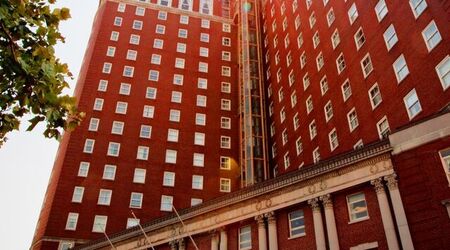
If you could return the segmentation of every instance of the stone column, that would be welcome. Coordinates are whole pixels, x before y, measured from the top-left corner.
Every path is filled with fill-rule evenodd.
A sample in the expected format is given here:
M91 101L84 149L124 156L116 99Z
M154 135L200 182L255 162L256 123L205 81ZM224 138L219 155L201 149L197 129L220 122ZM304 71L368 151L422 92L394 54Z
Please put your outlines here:
M388 176L383 177L387 182L394 212L400 236L402 248L404 249L413 250L414 248L406 216L403 205L396 178L396 174L395 173Z
M177 240L174 240L169 242L170 248L172 250L177 250Z
M210 235L211 235L211 250L219 250L219 239L217 234L215 230L213 231L212 231Z
M315 198L308 200L308 204L311 206L313 214L314 230L315 234L316 248L318 250L326 250L325 234L324 233L323 222L321 213L321 209L318 200L319 202L318 198Z
M264 219L264 215L261 214L261 215L256 216L255 219L257 221L258 229L258 242L259 250L267 250L267 236L265 224Z
M225 229L222 229L220 233L220 250L227 250L227 231L226 233Z
M388 199L381 178L372 180L370 183L374 186L376 192L383 225L388 246L389 250L398 250L399 246L393 221Z
M328 195L321 196L320 199L323 203L325 212L325 216L327 231L328 236L329 248L331 250L339 250L339 242L338 238L336 225L335 218L332 201L330 194L326 194Z
M184 238L180 238L179 240L178 238L178 250L186 250L186 247Z
M277 234L276 217L275 218L274 212L271 212L266 214L267 219L268 223L269 246L269 250L278 250Z

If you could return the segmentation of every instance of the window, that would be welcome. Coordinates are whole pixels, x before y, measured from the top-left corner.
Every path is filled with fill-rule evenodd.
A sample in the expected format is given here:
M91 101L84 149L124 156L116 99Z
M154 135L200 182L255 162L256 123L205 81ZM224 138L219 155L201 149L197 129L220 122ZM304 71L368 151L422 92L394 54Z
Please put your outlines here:
M317 129L314 119L309 125L310 139L312 140L316 137L317 133Z
M223 51L222 52L222 60L227 61L231 61L231 52Z
M181 38L187 38L188 34L188 31L185 29L179 29L178 32L178 37Z
M171 102L176 103L181 103L182 99L182 92L176 91L172 91L171 98Z
M69 230L74 231L76 230L77 223L79 215L78 213L69 213L67 218L66 227L65 225L65 230Z
M192 0L182 0L184 1L179 1L179 8L185 10L192 10Z
M247 226L239 229L239 249L242 250L247 249L251 249L252 245L251 238L251 226Z
M119 37L119 32L115 31L112 31L110 38L111 41L118 41Z
M139 45L140 40L140 36L138 35L134 35L133 33L130 37L130 39L129 43L135 45Z
M422 32L423 37L427 47L428 51L430 51L439 44L442 39L442 38L437 27L433 19Z
M172 0L158 0L158 3L159 5L171 7L172 3Z
M127 83L121 83L120 85L119 94L124 95L129 95L131 90L131 85Z
M364 193L359 193L347 196L347 202L349 214L350 222L353 222L363 220L368 218L368 211Z
M181 113L180 110L175 110L171 109L170 112L169 117L169 121L175 122L179 122L180 121L180 117Z
M148 125L141 125L140 132L140 133L139 137L142 138L151 138L152 127Z
M330 27L332 23L333 23L335 19L335 15L332 7L328 12L327 15L327 22L329 27Z
M297 103L297 97L295 89L291 95L291 99L290 97L291 101L291 107L294 107Z
M100 189L99 193L98 200L97 204L100 205L104 205L109 206L111 201L112 191L113 190Z
M100 120L101 119L95 118L91 118L90 121L88 129L90 131L97 131L98 129L99 124Z
M302 144L301 137L299 137L296 141L296 150L297 156L301 154L303 150L303 146Z
M122 18L120 17L115 17L114 22L114 26L121 26L122 24Z
M207 89L207 79L203 78L198 78L197 87L200 89Z
M142 206L143 194L141 193L137 193L133 192L131 193L130 202L130 208L141 208Z
M134 67L128 66L124 66L123 72L123 76L128 77L133 77L134 73Z
M124 3L119 3L118 5L117 12L123 12L121 13L125 12L126 6L126 4Z
M197 106L202 107L206 107L206 105L207 97L202 95L197 95L196 104Z
M158 14L158 19L161 20L167 20L167 12L165 11L159 11Z
M380 139L384 138L388 136L390 132L390 130L387 118L385 115L381 120L377 122L377 128Z
M105 62L103 65L102 73L109 74L111 73L112 68L112 64L110 63Z
M441 83L444 90L446 90L450 85L450 58L448 54L436 67L436 71Z
M404 56L403 54L399 56L393 64L394 71L398 82L399 84L408 74L409 76L409 70Z
M173 172L169 172L165 171L163 175L163 186L170 187L174 187L175 183L175 173Z
M191 206L195 206L200 204L204 201L201 199L195 198L191 198Z
M74 187L74 189L72 198L72 202L75 203L81 203L83 198L84 191L84 187L81 187L78 186Z
M328 101L324 107L326 121L328 122L333 116L333 110L331 101Z
M444 172L446 173L447 178L450 184L450 148L446 148L448 149L441 150L439 153L442 164L444 168Z
M358 149L362 148L364 145L362 139L359 140L355 143L353 147L355 150Z
M202 133L195 132L194 139L194 145L198 145L203 146L205 145L205 135L206 134Z
M306 102L306 106L307 112L309 114L313 109L312 95L311 97L311 95L307 98Z
M277 154L277 146L275 142L272 144L272 157L275 158Z
M136 30L142 30L143 24L143 22L141 21L135 20L134 19L132 28Z
M223 46L227 46L230 47L231 45L231 39L227 37L223 37L222 40L222 44Z
M115 178L116 170L116 166L114 165L105 165L104 168L102 179L105 180L114 180Z
M127 110L127 107L128 103L124 102L117 102L116 107L115 113L120 114L126 114Z
M75 243L70 241L60 241L58 248L58 250L68 250L72 248L73 248Z
M143 109L143 117L148 118L153 118L154 116L154 108L153 106L145 105Z
M209 29L210 27L210 21L206 19L202 19L201 22L201 28Z
M221 75L224 76L230 77L231 75L231 67L226 66L222 66L221 69Z
M284 166L286 170L290 165L290 163L289 152L288 152L284 155L283 159L284 161Z
M344 103L352 94L350 83L348 79L341 85L341 86L343 97Z
M410 5L413 13L416 19L420 16L423 11L427 8L427 4L425 0L409 0Z
M377 83L375 83L369 90L369 98L371 103L372 109L375 109L382 101L381 93Z
M151 59L151 64L160 65L161 63L161 55L157 54L152 54Z
M388 52L398 41L398 39L394 26L391 24L386 30L383 35L386 45Z
M324 58L322 52L320 52L316 59L317 67L318 71L320 71L324 65Z
M305 227L304 214L303 210L298 210L288 213L290 238L300 237L305 235Z
M172 211L173 197L171 196L162 195L161 198L161 205L160 210L163 211L168 211L168 212Z
M345 69L346 65L343 53L341 53L338 57L336 61L336 62L338 73L339 74Z
M120 143L110 142L108 148L107 154L108 156L112 156L116 157L119 156L120 148Z
M350 23L351 24L353 24L356 19L357 19L358 15L357 8L356 9L356 5L354 2L348 11L348 15Z
M310 78L308 74L309 73L306 73L303 78L303 86L305 91L309 86L310 84Z
M165 34L165 26L163 25L157 24L156 27L155 33L158 34Z
M223 148L230 149L231 147L231 137L225 136L221 136L220 138L221 142L220 147Z
M232 158L228 157L221 156L220 159L220 169L225 170L230 170L231 168L231 159Z
M109 57L114 57L116 48L111 46L108 46L107 53L105 54Z
M109 217L101 215L96 215L94 219L94 221L92 231L95 232L101 233L105 232L106 229L107 219Z
M167 149L166 151L165 162L171 164L176 164L177 158L177 151L175 150L171 150Z
M336 29L333 33L331 38L332 42L333 49L334 49L338 46L340 42L340 38L338 30Z
M327 78L325 75L321 80L320 83L321 92L322 96L327 92L329 88Z
M146 175L146 169L136 168L135 169L133 179L133 183L145 183Z
M221 178L220 179L220 192L230 192L231 190L231 179Z
M140 16L144 16L145 14L145 8L141 7L136 7L135 14L135 15Z
M159 71L154 70L150 70L149 73L149 77L147 78L151 81L158 81L159 77ZM156 91L155 92L156 94Z
M146 90L146 98L149 99L156 99L157 89L152 87L147 87Z
M285 109L283 106L282 109L280 111L280 122L283 123L285 121L286 117Z
M88 175L90 164L89 162L80 162L78 174L79 177L87 177Z
M415 89L412 89L404 98L405 107L406 107L408 114L409 118L412 119L418 114L420 113L422 109Z
M203 189L203 176L197 175L193 175L192 178L192 189L201 190Z
M355 32L354 38L357 50L358 50L362 47L366 40L364 34L363 29L362 31L362 27L360 27L356 33Z
M127 223L126 227L127 229L133 227L138 226L140 222L140 219L130 218L127 219Z
M142 160L147 160L148 158L149 152L149 148L144 146L138 146L137 153L137 159Z
M354 107L347 115L348 122L349 124L350 132L354 131L358 126L359 124L356 111Z
M226 93L231 93L231 83L227 82L221 82L221 92Z
M208 43L209 41L209 34L205 33L201 33L200 36L200 41L203 42ZM222 45L224 42L225 41L222 41Z
M204 154L198 153L194 153L193 156L193 166L198 167L204 167Z
M182 69L184 69L185 65L185 59L180 58L176 58L175 61L175 68Z
M388 11L387 4L386 6L385 0L379 0L375 7L375 11L377 16L377 18L379 22L387 15Z
M221 117L221 128L226 129L231 129L231 118L225 117Z
M95 140L91 139L86 139L85 142L83 150L84 153L92 153L94 149Z
M297 47L300 48L301 48L304 42L304 40L301 32L297 37Z
M288 141L288 138L287 129L284 129L282 133L282 142L284 146Z
M204 47L200 47L199 52L199 56L204 57L208 57L209 53L209 49Z
M370 56L369 54L365 54L367 55L362 59L360 63L361 63L362 73L363 71L364 78L367 78L369 74L373 71L373 67Z
M189 22L189 16L184 15L180 15L180 21L179 19L180 24L188 24Z
M309 18L310 28L311 28L315 25L316 21L315 13L313 12L312 12Z
M195 124L197 125L204 126L206 125L206 116L205 114L197 113L196 114Z
M317 48L318 44L319 46L320 40L320 39L318 31L316 31L315 34L314 33L312 40L313 38L313 44L314 48Z
M154 39L153 48L158 49L163 49L164 41L160 39Z
M221 110L231 110L231 100L227 99L221 99Z
M213 13L213 2L210 0L200 0L199 12L203 14L212 15Z
M183 85L183 82L184 76L179 74L174 74L173 79L173 84L176 85Z
M298 129L300 125L300 121L298 113L295 113L294 117L293 118L293 122L294 130L297 130Z
M333 150L336 149L339 145L336 129L334 128L329 134L329 139L330 147L331 151L335 151Z
M208 73L208 63L203 62L199 62L198 69L198 71L204 73Z
M319 147L316 147L313 152L312 154L313 156L313 162L315 163L319 162L321 158L320 159L321 155L320 157Z
M178 142L179 130L175 129L168 129L167 141L172 142Z
M106 80L100 80L98 85L98 89L97 90L101 92L106 92L108 84L108 81Z

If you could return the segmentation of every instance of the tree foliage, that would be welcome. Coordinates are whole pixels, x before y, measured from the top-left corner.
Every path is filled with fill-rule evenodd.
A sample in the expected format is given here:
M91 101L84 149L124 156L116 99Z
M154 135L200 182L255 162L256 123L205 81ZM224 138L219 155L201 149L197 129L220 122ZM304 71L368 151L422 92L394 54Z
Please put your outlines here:
M72 76L66 64L62 63L55 56L54 46L59 42L64 42L64 38L58 30L60 21L70 18L69 8L50 8L50 4L52 4L57 0L0 0L0 147L6 140L6 133L19 129L20 118L27 114L31 114L30 124L27 130L31 131L40 121L46 123L46 129L43 133L45 137L59 139L63 129L72 129L80 122L82 114L77 112L74 98L62 94L63 89L70 87L66 80Z

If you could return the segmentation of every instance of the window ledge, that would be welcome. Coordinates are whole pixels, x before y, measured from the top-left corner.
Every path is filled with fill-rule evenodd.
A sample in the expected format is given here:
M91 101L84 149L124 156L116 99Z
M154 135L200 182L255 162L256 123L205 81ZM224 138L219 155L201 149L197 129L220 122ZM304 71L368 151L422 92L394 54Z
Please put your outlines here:
M294 236L289 237L288 240L290 240L302 237L306 236L306 233L302 233L304 234L301 234Z
M353 224L368 220L371 218L369 217L363 217L365 218L356 219L358 220L349 221L348 224Z

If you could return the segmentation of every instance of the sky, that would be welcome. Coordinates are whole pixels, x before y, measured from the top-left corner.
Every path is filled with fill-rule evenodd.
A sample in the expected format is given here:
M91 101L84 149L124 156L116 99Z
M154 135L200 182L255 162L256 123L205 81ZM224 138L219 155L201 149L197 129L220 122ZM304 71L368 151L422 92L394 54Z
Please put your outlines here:
M17 250L24 250L30 247L36 225L58 146L58 142L53 139L46 139L42 134L44 126L38 126L31 132L26 132L27 121L22 121L21 131L8 134L9 141L0 149L0 195L1 199L0 214L0 249ZM71 94L75 86L85 49L90 35L93 19L98 6L98 0L57 0L56 7L69 7L72 18L60 23L60 30L67 41L63 44L59 44L56 48L56 54L62 61L68 64L76 79L70 80L71 89L67 92Z

